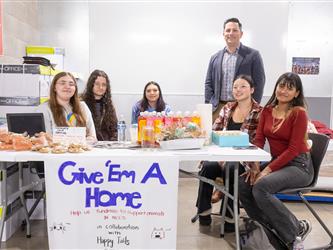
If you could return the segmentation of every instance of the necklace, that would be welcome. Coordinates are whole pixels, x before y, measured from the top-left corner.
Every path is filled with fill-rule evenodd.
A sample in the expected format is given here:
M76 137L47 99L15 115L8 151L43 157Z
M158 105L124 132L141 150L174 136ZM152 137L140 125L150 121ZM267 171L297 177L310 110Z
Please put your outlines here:
M244 113L244 110L240 110L242 109L238 106L235 108L238 110L239 118L241 118L241 122L244 122L246 118L250 112L250 111L252 107L252 106L247 107L247 108Z
M273 120L272 125L271 132L274 133L278 130L279 130L282 124L283 124L284 118L281 119L277 118L276 119L273 115Z
M286 118L286 112L282 112L284 113L282 115L278 115L279 110L278 112L277 107L278 106L275 106L272 111L272 125L271 132L274 133L278 131L276 130L279 130L283 123ZM281 117L282 118L277 118L277 117Z

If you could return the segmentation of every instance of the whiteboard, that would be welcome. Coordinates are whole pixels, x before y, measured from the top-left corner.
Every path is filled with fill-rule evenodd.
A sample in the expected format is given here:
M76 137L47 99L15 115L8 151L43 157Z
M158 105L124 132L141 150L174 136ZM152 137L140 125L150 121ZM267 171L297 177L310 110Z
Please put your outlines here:
M259 50L263 58L267 77L264 95L271 95L277 77L286 70L286 43L288 27L288 3L238 3L224 2L219 3L189 2L161 2L157 3L145 2L101 2L90 2L89 7L89 35L90 39L89 48L89 65L90 71L97 68L105 70L110 76L113 93L141 93L145 84L152 80L157 81L161 86L164 93L173 94L204 94L204 84L208 63L211 55L224 47L224 40L222 34L224 20L231 17L238 17L243 24L244 34L242 40L244 44Z
M305 94L306 97L329 97L333 96L331 78L333 63L332 59L333 47L333 20L332 16L333 8L333 2L328 3L313 4L301 3L292 3L290 6L288 45L287 55L289 68L291 68L292 61L292 57L319 57L320 59L319 75L300 75L302 80ZM316 31L314 36L312 31Z

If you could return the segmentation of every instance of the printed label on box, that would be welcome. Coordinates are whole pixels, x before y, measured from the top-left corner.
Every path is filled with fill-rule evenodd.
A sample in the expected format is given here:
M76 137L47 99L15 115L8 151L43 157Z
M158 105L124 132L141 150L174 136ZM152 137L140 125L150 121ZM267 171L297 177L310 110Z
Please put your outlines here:
M53 142L56 143L68 144L72 143L76 143L85 144L86 142L86 128L84 127L56 127L53 132Z

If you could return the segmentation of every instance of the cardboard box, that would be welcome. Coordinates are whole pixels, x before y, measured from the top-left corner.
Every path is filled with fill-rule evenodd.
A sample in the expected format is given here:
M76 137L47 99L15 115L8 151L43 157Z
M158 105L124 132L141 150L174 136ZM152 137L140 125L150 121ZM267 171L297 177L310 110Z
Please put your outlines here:
M225 147L242 146L249 146L249 136L247 133L236 130L235 131L231 130L232 131L213 131L212 134L212 139L213 143L221 147Z

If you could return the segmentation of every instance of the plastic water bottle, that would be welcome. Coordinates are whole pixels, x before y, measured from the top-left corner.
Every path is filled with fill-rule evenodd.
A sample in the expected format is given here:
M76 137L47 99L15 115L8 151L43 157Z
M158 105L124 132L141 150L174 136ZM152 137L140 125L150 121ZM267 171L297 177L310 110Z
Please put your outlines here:
M297 236L293 244L293 250L304 250L304 245L302 240L301 237L298 236L298 238Z
M119 142L125 142L126 140L126 125L125 120L123 115L120 115L120 117L117 124L118 141Z

